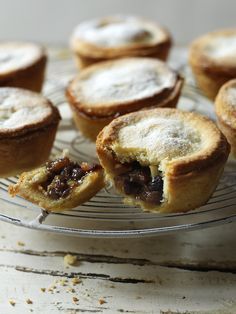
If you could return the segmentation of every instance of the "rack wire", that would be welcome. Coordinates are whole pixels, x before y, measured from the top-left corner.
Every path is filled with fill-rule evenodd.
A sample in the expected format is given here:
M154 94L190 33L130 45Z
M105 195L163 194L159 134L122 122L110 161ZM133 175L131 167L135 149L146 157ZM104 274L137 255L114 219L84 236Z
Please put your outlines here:
M191 212L174 214L162 214L144 213L141 209L123 204L121 197L115 193L112 187L107 187L86 203L72 210L60 213L48 213L18 196L14 198L9 197L7 191L9 184L15 184L18 177L0 178L0 220L23 227L45 231L88 237L134 237L147 236L200 229L230 223L236 220L236 162L229 160L219 184L215 192L207 204ZM83 137L74 127L69 108L64 96L64 91L66 86L76 73L72 58L68 51L58 48L50 50L50 61L44 93L59 109L63 118L52 151L52 155L58 155L65 148L69 149L71 156L80 161L96 162L95 145ZM182 73L185 78L185 84L179 105L182 110L196 111L215 119L212 103L203 96L194 84L190 71L186 64L186 48L176 48L171 56L170 61L171 66Z

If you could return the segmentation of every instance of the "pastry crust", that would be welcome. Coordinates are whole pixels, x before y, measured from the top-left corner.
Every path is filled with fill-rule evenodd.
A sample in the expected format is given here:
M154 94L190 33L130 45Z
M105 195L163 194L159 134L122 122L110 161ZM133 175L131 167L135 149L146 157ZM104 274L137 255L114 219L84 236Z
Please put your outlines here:
M167 59L172 43L171 37L168 31L155 23L138 17L126 16L117 15L89 21L79 24L74 31L71 40L71 47L75 55L77 65L81 68L83 68L94 63L123 57L136 57L140 56L145 57L150 57L160 59L164 61Z
M60 118L60 116L57 108L53 106L51 102L42 96L38 94L25 90L16 88L0 88L0 174L1 177L6 177L11 175L15 175L25 170L28 170L40 165L47 160L53 143Z
M227 29L209 33L197 39L191 44L189 54L189 62L196 80L200 88L210 99L214 100L221 86L226 82L236 77L236 60L235 56L236 50L236 29Z
M0 68L0 87L17 87L37 92L40 92L42 89L44 79L44 75L46 66L47 58L45 50L42 46L31 43L15 42L0 42L0 59L1 63Z
M134 111L156 107L175 107L179 98L183 83L183 79L176 73L169 68L163 62L147 58L125 58L120 60L102 62L82 71L69 85L66 91L66 95L71 107L76 125L81 130L84 135L92 140L96 140L97 135L102 128L118 116Z
M86 174L81 183L76 187L72 189L68 196L64 198L52 199L43 193L42 189L41 184L47 180L48 173L47 172L46 166L44 166L29 172L25 172L20 175L18 182L14 185L10 185L8 190L10 195L13 197L17 195L21 196L27 200L50 212L54 212L63 211L76 207L84 203L94 196L98 191L104 187L104 183L103 170L101 167L97 169Z
M123 194L128 202L140 206L146 211L161 212L185 212L205 204L215 189L222 172L229 153L230 147L225 137L215 125L208 119L195 113L184 112L176 109L164 108L166 109L156 109L128 114L114 120L100 132L96 142L97 152L101 163L105 170L108 179L115 183L117 177L121 172L125 172L126 165L134 161L139 163L143 167L156 167L163 181L163 197L159 204L150 204L141 199L137 196L127 195L115 184L115 186L119 193Z
M235 79L228 82L222 86L216 98L215 103L215 108L219 127L226 137L229 142L231 146L231 152L236 159L236 79Z

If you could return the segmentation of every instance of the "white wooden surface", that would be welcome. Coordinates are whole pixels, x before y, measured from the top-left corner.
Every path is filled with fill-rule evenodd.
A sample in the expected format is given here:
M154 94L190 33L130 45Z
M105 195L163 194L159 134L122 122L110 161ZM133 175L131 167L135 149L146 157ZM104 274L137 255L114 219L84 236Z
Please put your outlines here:
M0 314L15 313L118 313L218 313L236 313L236 247L235 224L199 231L153 238L133 239L86 239L64 236L20 228L0 222ZM77 264L73 266L66 266L62 258L68 253L76 255L78 260ZM72 277L80 277L82 283L72 286ZM65 279L69 280L64 286L60 283ZM16 302L14 306L9 303L10 298ZM33 304L27 304L26 299L32 300ZM78 302L73 302L73 297L78 298ZM41 288L46 288L45 292L41 292ZM102 298L106 303L100 304ZM69 291L71 286L75 292Z

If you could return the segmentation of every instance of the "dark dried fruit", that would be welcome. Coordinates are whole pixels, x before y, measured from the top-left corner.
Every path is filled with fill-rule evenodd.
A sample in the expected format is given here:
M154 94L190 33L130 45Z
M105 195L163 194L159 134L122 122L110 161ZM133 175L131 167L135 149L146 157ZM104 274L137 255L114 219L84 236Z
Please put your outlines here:
M67 197L71 191L73 187L74 187L81 183L81 181L85 175L90 172L102 167L99 165L93 165L91 166L86 163L82 163L81 167L78 163L72 161L67 157L62 157L64 158L59 158L53 161L46 163L47 175L47 180L40 185L45 190L47 195L51 198L55 200ZM83 169L82 167L83 164Z
M132 169L119 175L115 178L115 183L118 188L123 191L126 195L131 195L138 199L140 199L146 202L154 205L159 204L162 198L163 190L163 181L161 176L157 176L152 179L149 167L143 167L136 162L131 164L129 168L125 163L125 168L122 169Z

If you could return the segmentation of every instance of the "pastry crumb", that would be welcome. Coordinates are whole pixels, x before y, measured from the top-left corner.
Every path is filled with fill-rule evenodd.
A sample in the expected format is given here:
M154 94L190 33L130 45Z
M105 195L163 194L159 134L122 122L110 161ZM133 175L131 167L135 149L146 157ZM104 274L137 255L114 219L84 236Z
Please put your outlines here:
M78 277L74 277L73 279L72 277L72 282L73 286L74 286L81 283L82 282L80 278Z
M28 298L26 301L27 304L33 304L33 301L32 300Z
M44 292L46 291L46 288L40 288L41 291Z
M108 303L102 298L99 299L99 304L101 305L105 303Z
M10 305L15 306L16 302L12 299L9 299L9 301Z
M25 243L21 241L18 241L17 244L19 246L25 246Z
M67 279L61 279L60 281L59 279L59 284L62 286L66 286L68 281Z
M76 297L73 297L72 299L74 303L76 303L80 300Z
M77 262L77 256L69 254L68 254L64 256L64 264L69 265L75 265Z
M75 293L75 289L70 287L65 291Z

